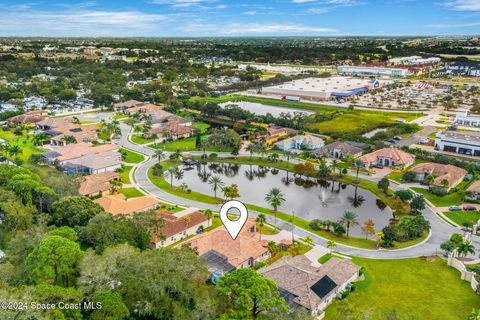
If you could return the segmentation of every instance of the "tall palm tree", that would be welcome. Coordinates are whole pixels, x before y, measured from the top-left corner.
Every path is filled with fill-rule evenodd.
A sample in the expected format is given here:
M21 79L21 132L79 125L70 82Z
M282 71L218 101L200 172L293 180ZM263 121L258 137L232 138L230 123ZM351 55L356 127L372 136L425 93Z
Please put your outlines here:
M303 241L308 245L313 247L314 245L315 247L315 244L312 238L313 237L308 236L304 238Z
M256 145L255 143L251 143L244 149L250 153L250 160L252 160L253 153L256 151Z
M359 159L356 159L353 163L353 165L356 170L356 181L358 181L359 172L362 166L363 166L363 162Z
M154 158L158 158L158 163L160 164L162 160L166 157L166 155L164 151L165 150L160 149L156 149L153 156Z
M257 224L260 226L259 230L260 236L260 240L261 242L262 230L266 222L266 218L265 214L261 213L257 216L256 220Z
M169 156L170 160L177 161L181 158L181 153L179 149L178 149L173 153Z
M166 176L170 178L170 188L174 189L173 188L173 179L175 179L180 180L183 176L183 171L179 169L177 168L179 167L174 167L170 168L165 172Z
M265 200L273 207L273 211L275 215L275 226L277 222L277 210L280 205L285 201L285 196L281 191L281 190L277 188L273 188L265 195Z
M204 214L207 218L208 222L208 226L211 226L211 222L210 222L213 216L213 211L209 209L206 209L204 212Z
M36 145L43 144L48 138L46 133L45 132L41 132L34 135L32 140L34 145Z
M349 235L349 230L351 226L355 226L359 224L358 219L358 217L354 212L346 210L339 220L339 223L345 226L346 230L346 234L348 238Z
M327 243L327 248L330 249L330 254L332 254L334 248L337 246L335 242L331 240L330 239Z
M211 186L213 191L214 191L215 199L217 199L217 191L222 188L225 184L221 178L221 177L218 176L216 175L209 178L208 182Z
M72 135L66 135L61 139L67 144L72 144L77 142L76 138Z
M335 172L337 165L337 161L335 158L332 162L331 166L333 174L335 174Z
M459 255L462 256L466 257L469 254L475 254L475 248L471 243L471 241L467 241L460 243L456 248Z
M286 151L284 155L287 157L287 169L288 167L290 162L290 158L293 158L295 155L296 154L290 151Z

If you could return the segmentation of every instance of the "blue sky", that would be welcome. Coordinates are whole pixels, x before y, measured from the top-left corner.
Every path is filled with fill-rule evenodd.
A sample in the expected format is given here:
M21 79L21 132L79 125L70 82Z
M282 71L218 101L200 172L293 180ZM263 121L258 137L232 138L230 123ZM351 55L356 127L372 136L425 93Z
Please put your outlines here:
M236 0L128 0L107 1L97 0L83 2L66 0L60 1L41 0L25 1L0 0L0 36L152 36L156 37L173 36L290 36L298 35L313 36L372 35L480 35L480 0L301 0Z

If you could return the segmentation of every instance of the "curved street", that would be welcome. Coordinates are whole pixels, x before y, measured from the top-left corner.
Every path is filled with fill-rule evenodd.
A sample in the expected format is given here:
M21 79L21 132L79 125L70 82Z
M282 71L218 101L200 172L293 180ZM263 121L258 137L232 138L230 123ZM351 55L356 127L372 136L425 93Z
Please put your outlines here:
M390 250L383 249L373 250L357 248L352 247L338 243L335 250L341 253L360 257L382 259L393 259L435 255L439 252L441 252L440 245L449 239L450 235L454 233L463 233L462 230L449 224L443 220L428 206L422 213L430 223L431 227L431 231L429 237L421 243L414 246L402 249ZM115 142L124 147L145 155L148 158L143 162L135 166L133 173L136 187L141 189L165 202L202 209L210 209L218 212L221 205L214 205L179 197L164 191L154 185L148 178L148 169L159 161L153 157L154 151L146 147L135 144L129 141L130 129L127 125L121 123L121 137ZM283 220L277 219L276 226L293 233L297 237L303 238L309 235L317 245L327 246L328 240L308 231L295 226ZM471 237L472 243L476 248L480 248L480 237L474 235ZM275 225L274 217L267 214L267 219L268 223ZM391 184L392 189L397 190L402 189L402 186ZM258 213L249 209L250 216L256 217ZM217 153L221 156L230 156L230 153ZM379 178L374 178L370 176L363 176L373 181Z

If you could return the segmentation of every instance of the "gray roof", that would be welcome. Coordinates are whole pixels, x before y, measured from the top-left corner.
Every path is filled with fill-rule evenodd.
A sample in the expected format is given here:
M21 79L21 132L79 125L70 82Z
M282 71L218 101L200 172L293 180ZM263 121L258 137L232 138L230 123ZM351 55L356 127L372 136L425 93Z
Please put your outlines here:
M357 274L360 268L347 259L332 258L320 267L318 268L311 266L310 260L303 255L293 257L289 256L283 257L271 265L263 268L259 270L260 273L276 282L278 286L285 295L290 294L296 297L291 299L293 303L304 307L310 310L315 310L325 297L329 296L332 291L348 282L353 277ZM327 281L330 286L334 282L335 288L322 288ZM329 281L321 280L328 276ZM321 296L320 293L328 292Z
M332 143L327 145L326 145L321 148L313 150L311 154L320 155L325 155L330 153L335 150L339 150L343 153L349 155L354 155L360 153L369 146L363 143L354 142L348 141L336 141Z

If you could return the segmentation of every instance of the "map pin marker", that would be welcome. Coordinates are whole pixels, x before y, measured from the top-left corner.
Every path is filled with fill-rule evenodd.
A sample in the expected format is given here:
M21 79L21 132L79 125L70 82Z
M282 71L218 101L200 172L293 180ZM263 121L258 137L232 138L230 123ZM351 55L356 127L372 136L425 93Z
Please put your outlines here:
M232 200L227 202L221 207L219 215L222 222L228 232L234 241L235 240L246 222L248 217L248 211L244 204L236 200ZM234 221L230 220L227 215L229 210L235 208L240 212L238 219Z

